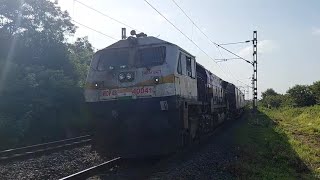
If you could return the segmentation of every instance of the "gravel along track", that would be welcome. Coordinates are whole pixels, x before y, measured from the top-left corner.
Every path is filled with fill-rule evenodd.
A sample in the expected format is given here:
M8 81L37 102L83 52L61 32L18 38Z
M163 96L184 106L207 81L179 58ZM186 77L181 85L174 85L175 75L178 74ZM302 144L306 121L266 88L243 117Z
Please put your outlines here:
M232 122L231 121L226 122L223 126L217 129L213 136L206 140L206 142L198 148L192 148L189 152L183 153L174 157L167 162L161 164L159 169L152 174L149 179L155 180L156 179L168 179L173 180L177 179L182 180L205 179L236 179L232 173L233 170L232 165L237 161L236 152L237 148L234 143L235 139L235 132L238 127L242 124L246 122L244 118L240 118Z
M235 156L237 148L234 143L235 133L236 130L241 124L246 122L244 118L241 118L234 121L227 122L217 130L214 134L198 147L196 146L191 148L185 152L174 155L165 160L150 166L146 169L137 166L137 169L130 168L132 173L126 171L124 176L119 174L114 177L109 175L92 178L95 179L135 179L135 177L140 177L137 179L143 179L147 178L152 180L159 179L231 179L235 179L231 171L233 171L232 164L237 161L237 157ZM103 163L106 159L101 158L96 152L91 152L91 146L84 146L81 147L41 156L31 159L9 162L0 164L0 179L42 179L58 179L88 168Z
M45 155L26 160L14 161L0 164L0 179L10 179L14 180L35 179L58 179L90 167L104 162L104 160L98 156L95 152L91 152L91 146L85 146L77 148L61 151L47 155Z

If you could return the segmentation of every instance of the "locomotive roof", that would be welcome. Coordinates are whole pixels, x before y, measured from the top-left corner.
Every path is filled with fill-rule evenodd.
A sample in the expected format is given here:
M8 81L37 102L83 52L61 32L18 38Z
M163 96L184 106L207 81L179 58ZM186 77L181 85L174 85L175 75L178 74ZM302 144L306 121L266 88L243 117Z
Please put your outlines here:
M127 39L121 40L118 41L111 45L106 47L103 49L101 50L108 49L124 48L132 46L132 41L136 41L137 45L141 46L156 45L164 44L171 45L178 47L181 51L183 51L193 57L195 57L187 51L177 45L161 39L152 36L149 36L145 37L141 37L137 38L133 37L128 37Z
M160 39L152 36L147 36L149 37L141 37L137 38L131 37L126 38L128 39L120 40L109 46L103 49L118 48L124 48L132 46L132 42L135 41L136 41L135 43L140 46L154 45L159 44L166 44L175 45L171 43Z

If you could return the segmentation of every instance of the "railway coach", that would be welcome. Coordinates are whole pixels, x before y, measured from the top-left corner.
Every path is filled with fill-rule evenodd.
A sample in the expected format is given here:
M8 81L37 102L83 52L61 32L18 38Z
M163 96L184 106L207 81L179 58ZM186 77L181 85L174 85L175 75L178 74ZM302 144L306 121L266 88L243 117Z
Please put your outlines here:
M94 148L100 152L110 155L120 155L124 157L141 157L167 154L187 145L203 135L211 132L218 125L227 119L230 113L237 113L244 105L244 96L234 85L223 80L198 63L195 57L180 47L169 42L141 33L119 41L95 53L91 63L86 82L85 99L92 115L92 121L94 125Z

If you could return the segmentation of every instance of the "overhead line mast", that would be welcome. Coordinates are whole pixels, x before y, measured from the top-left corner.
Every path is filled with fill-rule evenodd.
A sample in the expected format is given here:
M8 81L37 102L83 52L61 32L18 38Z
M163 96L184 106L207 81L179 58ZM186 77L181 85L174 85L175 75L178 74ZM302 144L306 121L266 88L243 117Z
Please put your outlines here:
M253 31L253 62L253 75L252 79L253 91L253 111L255 112L257 109L258 94L257 89L258 84L257 83L258 70L257 67L257 58L258 60L257 53L257 31Z

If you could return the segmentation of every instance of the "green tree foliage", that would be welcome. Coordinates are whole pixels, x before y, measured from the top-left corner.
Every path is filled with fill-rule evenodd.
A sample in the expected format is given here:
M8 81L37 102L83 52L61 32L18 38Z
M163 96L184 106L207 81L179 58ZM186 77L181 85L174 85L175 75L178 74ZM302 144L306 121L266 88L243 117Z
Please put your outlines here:
M276 91L271 88L270 88L268 89L264 92L262 92L262 99L266 98L268 96L272 96L279 95L277 94L279 93L275 92Z
M48 0L0 0L0 15L2 20L1 25L1 31L4 31L10 34L24 33L31 34L38 32L54 37L56 41L63 41L65 38L65 34L75 32L75 26L71 23L71 19L66 11L62 12L61 9L52 2Z
M284 99L287 98L283 95L276 93L271 87L264 92L262 92L262 100L260 101L263 106L270 108L277 108L283 105Z
M21 145L42 142L80 133L87 130L87 121L82 89L90 61L89 60L93 53L93 48L86 38L80 38L75 43L71 44L66 43L67 37L75 32L76 27L71 23L69 13L61 11L59 7L49 0L0 0L0 143L1 148L7 147L19 144Z
M269 95L271 96L266 96L264 99L265 105L268 107L272 107L277 108L281 106L283 98L282 95Z
M314 84L310 86L310 89L316 100L317 104L320 104L320 81L317 81L313 83Z
M309 86L303 85L297 85L289 89L286 94L282 95L283 94L279 94L272 89L268 89L264 92L262 92L262 98L260 102L263 106L270 108L277 108L281 106L298 107L310 106L315 104L319 102L320 98L320 81L319 81L312 83L314 84Z
M71 61L76 69L79 86L83 87L85 82L85 79L89 69L90 62L94 52L94 50L87 37L83 37L85 38L78 38L74 44L70 44L69 47L70 54L69 52L69 54Z
M293 107L294 106L294 102L292 98L291 98L289 94L280 95L282 96L281 106L284 107L284 106L289 107Z
M287 91L288 95L292 98L294 105L294 106L301 107L313 105L315 104L315 98L309 86L303 85L295 85L295 86L291 88Z

